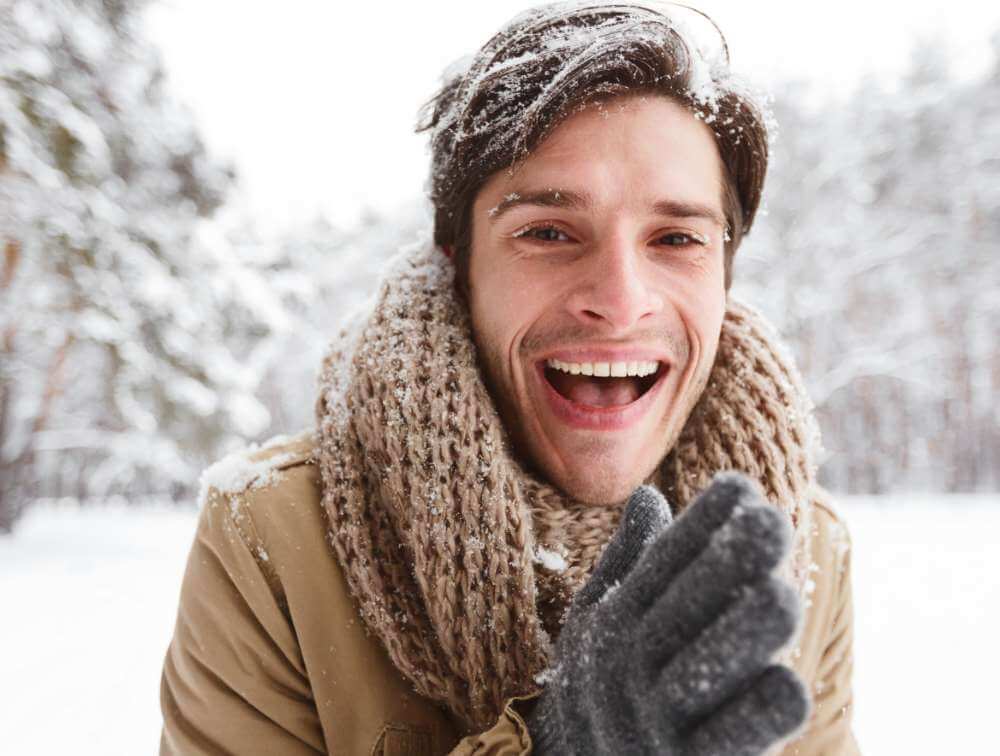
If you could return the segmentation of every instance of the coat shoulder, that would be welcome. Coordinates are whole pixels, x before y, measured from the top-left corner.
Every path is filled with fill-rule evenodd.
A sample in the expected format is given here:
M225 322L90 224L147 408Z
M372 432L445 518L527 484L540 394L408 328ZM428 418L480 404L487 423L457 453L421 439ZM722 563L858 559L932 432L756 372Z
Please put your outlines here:
M201 476L199 501L202 509L203 532L209 540L241 541L257 561L255 571L263 575L280 607L287 610L286 586L281 574L283 565L304 561L324 563L325 573L338 568L325 539L328 528L321 504L322 494L319 472L315 462L316 442L313 429L308 429L291 436L276 436L260 444L254 444L231 453L207 468Z
M256 449L250 451L248 458L255 462L265 462L275 469L284 469L300 464L307 464L315 461L316 447L316 437L314 428L306 428L293 435L277 435L259 445Z
M310 428L293 435L278 435L260 444L253 444L227 455L205 469L200 478L199 503L203 506L216 503L220 497L230 499L237 497L252 499L256 502L267 501L270 493L291 475L296 468L315 467L316 449L315 431Z

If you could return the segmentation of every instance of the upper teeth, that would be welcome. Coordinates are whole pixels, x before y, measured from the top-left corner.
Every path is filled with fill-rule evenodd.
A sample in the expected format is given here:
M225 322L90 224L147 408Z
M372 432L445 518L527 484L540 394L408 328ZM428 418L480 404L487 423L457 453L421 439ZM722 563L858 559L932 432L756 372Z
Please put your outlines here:
M570 363L549 359L546 363L548 367L572 374L592 375L602 377L617 377L636 376L640 377L653 374L657 371L659 362L655 361L610 362L596 362Z

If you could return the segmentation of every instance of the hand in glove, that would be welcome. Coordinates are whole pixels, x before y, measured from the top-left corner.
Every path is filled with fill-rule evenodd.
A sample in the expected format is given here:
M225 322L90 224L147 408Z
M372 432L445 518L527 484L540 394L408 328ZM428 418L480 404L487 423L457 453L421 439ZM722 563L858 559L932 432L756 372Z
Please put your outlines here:
M763 502L745 478L733 473L720 475L671 526L668 504L654 487L642 486L629 499L620 526L590 578L575 598L555 648L553 669L528 723L536 753L546 756L569 754L643 754L752 756L798 729L808 713L809 701L804 685L791 669L770 663L770 657L792 637L799 614L799 599L791 587L771 573L791 547L791 530L783 513Z

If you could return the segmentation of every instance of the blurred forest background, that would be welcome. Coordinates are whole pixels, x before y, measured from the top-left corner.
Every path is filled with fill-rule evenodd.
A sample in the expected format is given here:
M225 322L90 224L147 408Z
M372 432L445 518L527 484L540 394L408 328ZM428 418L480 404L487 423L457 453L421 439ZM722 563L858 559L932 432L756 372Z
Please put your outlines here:
M125 0L0 0L0 533L39 498L192 500L201 468L236 445L296 430L312 422L314 375L333 324L370 295L386 258L429 221L416 186L409 218L369 216L357 226L338 229L320 218L277 241L264 241L252 224L224 227L216 218L236 180L234 169L209 155L185 108L165 85L162 63L135 16L139 4ZM766 196L766 211L737 255L735 293L766 311L798 360L816 404L827 452L821 479L835 491L850 493L1000 491L1000 339L1000 37L997 33L990 72L972 81L955 78L939 48L929 41L915 46L908 75L891 90L868 80L845 103L811 105L793 85L773 92L779 129Z

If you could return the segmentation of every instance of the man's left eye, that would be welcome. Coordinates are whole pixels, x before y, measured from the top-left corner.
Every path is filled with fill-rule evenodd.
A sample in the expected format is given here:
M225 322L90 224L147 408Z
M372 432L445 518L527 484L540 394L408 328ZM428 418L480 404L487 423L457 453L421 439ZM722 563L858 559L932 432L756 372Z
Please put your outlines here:
M690 244L706 245L708 239L698 234L691 234L680 232L673 232L659 237L659 241L668 246L686 246Z

